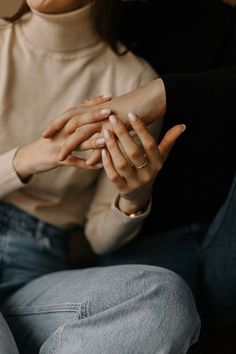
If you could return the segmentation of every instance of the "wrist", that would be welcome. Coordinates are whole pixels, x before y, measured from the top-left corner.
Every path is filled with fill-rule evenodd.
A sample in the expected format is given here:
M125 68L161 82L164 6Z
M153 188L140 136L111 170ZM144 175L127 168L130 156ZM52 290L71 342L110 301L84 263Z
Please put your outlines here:
M18 176L21 180L21 181L26 182L32 177L33 173L29 167L28 164L28 159L25 153L26 151L25 152L26 147L22 147L17 150L13 160L13 166Z
M149 88L150 90L150 101L151 107L153 107L152 111L150 113L150 117L153 121L164 116L166 112L166 92L164 83L162 79L160 78L159 78L152 81Z
M140 215L141 215L147 206L149 202L150 199L149 198L144 200L141 201L143 202L137 201L131 201L121 196L118 198L117 205L118 209L123 213L130 216L135 215L133 216Z

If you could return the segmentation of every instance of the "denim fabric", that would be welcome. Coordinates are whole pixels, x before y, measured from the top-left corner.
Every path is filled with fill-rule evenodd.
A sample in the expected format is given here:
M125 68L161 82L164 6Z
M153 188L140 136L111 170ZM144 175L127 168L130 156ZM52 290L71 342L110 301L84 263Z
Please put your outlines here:
M8 296L25 284L31 280L44 274L61 270L68 269L67 254L68 233L49 224L43 222L15 207L0 201L0 303Z
M1 313L0 314L0 353L3 354L18 354L18 351L13 337L11 332L4 319Z
M66 232L44 223L14 207L1 203L0 208L1 272L0 291L2 302L1 310L6 321L0 316L0 337L1 341L0 354L16 354L17 350L9 329L9 327L14 337L20 354L71 354L75 353L88 354L147 354L173 354L186 353L190 345L196 341L199 334L200 322L191 291L184 281L173 272L152 266L134 265L68 270L66 254L68 236Z
M142 234L137 238L120 250L102 258L99 263L101 265L109 265L128 264L132 263L153 265L170 269L183 277L192 289L202 318L203 325L209 326L230 326L236 324L236 177L235 177L231 190L224 204L215 217L211 225L200 225L198 224L190 225L163 233L155 233L148 235Z

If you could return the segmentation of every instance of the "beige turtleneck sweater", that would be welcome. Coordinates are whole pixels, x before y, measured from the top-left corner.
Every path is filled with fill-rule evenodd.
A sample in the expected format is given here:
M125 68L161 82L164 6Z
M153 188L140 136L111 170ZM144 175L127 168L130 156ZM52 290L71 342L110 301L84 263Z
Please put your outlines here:
M15 171L12 162L17 147L26 145L36 140L48 123L67 109L77 105L85 99L101 94L112 93L114 97L123 94L156 77L152 69L142 60L129 53L123 56L118 56L105 44L99 40L93 28L90 16L90 5L79 10L61 15L48 15L31 11L14 23L0 20L0 149L0 198L6 202L11 203L42 220L63 228L68 228L77 224L85 225L86 236L92 243L103 244L99 252L104 252L120 245L133 237L138 231L148 211L141 216L132 218L120 212L115 206L116 191L102 171L89 171L73 168L63 167L35 176L28 185L22 184Z

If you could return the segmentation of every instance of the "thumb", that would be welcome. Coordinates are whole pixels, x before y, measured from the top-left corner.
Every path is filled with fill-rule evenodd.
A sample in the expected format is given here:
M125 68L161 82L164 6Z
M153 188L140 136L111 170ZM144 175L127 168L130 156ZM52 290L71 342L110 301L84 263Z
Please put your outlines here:
M166 160L171 150L176 142L176 141L180 136L186 129L186 127L184 124L180 124L173 127L169 130L167 132L164 136L158 147L159 149L160 154L164 162Z

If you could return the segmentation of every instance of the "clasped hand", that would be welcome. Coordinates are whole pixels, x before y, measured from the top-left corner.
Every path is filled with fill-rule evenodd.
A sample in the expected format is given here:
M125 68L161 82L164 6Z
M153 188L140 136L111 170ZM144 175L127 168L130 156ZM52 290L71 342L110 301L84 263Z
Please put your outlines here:
M119 208L123 211L129 214L145 207L150 199L153 183L157 175L162 167L177 139L185 130L185 126L181 125L175 126L167 132L159 145L144 124L142 120L133 113L129 113L126 121L120 119L108 108L101 107L98 105L110 99L98 97L68 111L50 124L50 126L44 131L43 136L47 140L53 140L60 133L67 137L57 156L57 164L73 164L80 167L91 168L98 165L98 160L101 156L102 164L109 180L114 184L117 189L120 196L119 204ZM71 153L76 150L87 150L90 149L96 149L87 162L74 161ZM129 128L133 129L140 141L141 145L130 134L128 130Z

